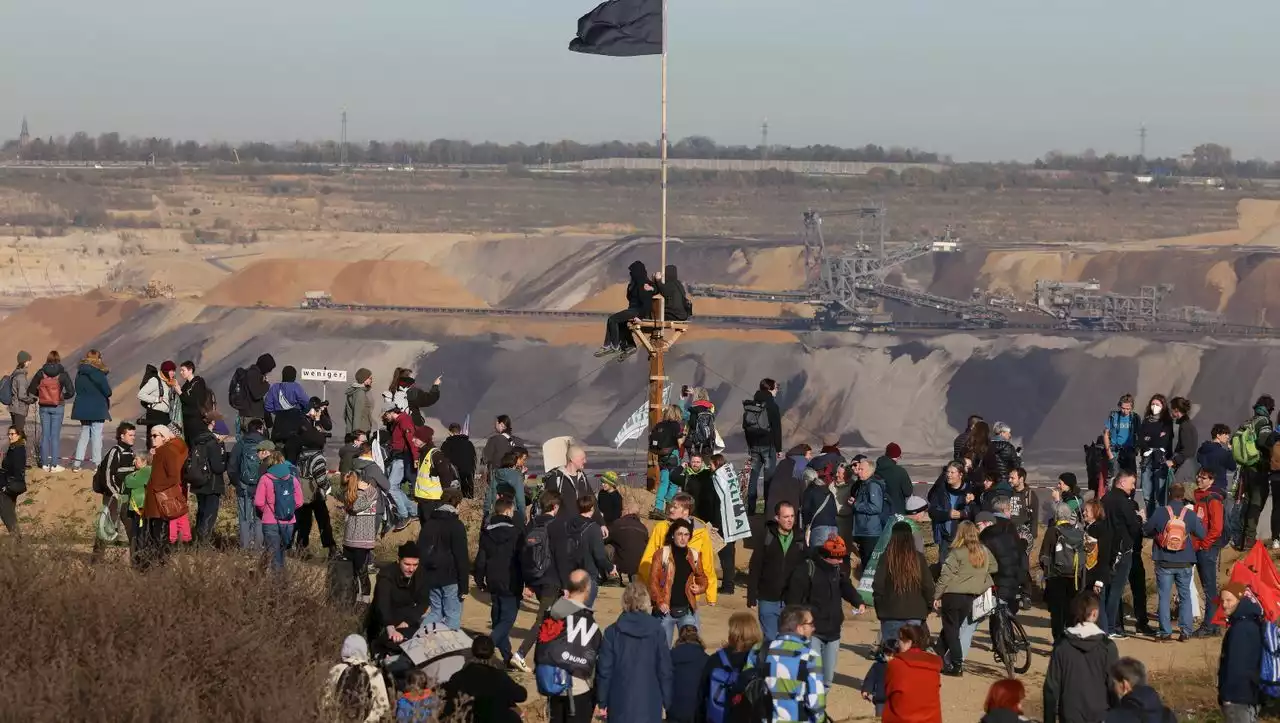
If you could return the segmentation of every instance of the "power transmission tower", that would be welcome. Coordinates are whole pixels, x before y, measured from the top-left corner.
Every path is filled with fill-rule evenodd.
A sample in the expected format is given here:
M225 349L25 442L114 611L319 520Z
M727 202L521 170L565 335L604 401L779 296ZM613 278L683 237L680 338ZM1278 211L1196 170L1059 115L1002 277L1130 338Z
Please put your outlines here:
M1146 155L1146 148L1147 130L1144 124L1140 124L1138 132L1140 142L1139 159L1145 159Z
M769 155L768 134L768 122L766 117L762 122L761 131L762 129L761 150L761 154L762 160L767 160Z
M348 166L348 127L347 112L344 110L341 115L341 134L339 150L339 165L343 167Z

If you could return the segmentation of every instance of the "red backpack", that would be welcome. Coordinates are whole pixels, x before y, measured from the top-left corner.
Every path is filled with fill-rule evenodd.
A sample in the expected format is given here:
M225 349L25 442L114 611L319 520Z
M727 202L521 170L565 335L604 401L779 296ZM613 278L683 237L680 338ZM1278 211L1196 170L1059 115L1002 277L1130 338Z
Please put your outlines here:
M41 380L38 386L38 406L57 406L63 403L63 396L60 375L52 376L45 375Z
M1169 517L1162 531L1157 537L1156 543L1166 550L1172 552L1177 552L1184 549L1187 539L1187 529L1185 521L1185 516L1189 507L1185 503L1175 518L1171 506L1165 506Z

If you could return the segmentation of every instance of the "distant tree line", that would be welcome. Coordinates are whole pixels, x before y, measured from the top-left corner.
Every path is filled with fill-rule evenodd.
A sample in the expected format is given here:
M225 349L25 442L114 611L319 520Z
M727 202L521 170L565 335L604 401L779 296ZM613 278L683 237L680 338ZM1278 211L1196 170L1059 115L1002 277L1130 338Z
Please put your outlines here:
M1197 146L1188 154L1178 158L1144 158L1140 156L1122 156L1111 153L1099 155L1091 149L1079 154L1067 154L1054 150L1035 162L1034 167L1038 169L1079 171L1089 173L1115 172L1138 175L1177 175L1234 178L1280 178L1280 163L1257 159L1242 161L1234 160L1231 148L1215 143L1206 143Z
M237 145L157 138L123 138L116 131L93 137L81 131L69 137L35 138L23 149L13 140L3 145L6 152L32 161L146 161L154 156L157 163L176 162L191 163L233 161L266 163L338 163L342 158L340 144L334 141L278 143L248 142ZM346 160L351 163L450 165L465 164L504 165L514 163L530 166L617 157L634 158L658 158L658 144L615 141L587 144L570 141L504 144L490 142L474 143L460 140L438 139L428 142L383 142L347 143ZM756 147L719 145L705 136L692 136L674 143L669 152L675 158L757 159L765 156L780 160L938 163L938 154L916 150L869 145L859 148L845 148L829 145Z

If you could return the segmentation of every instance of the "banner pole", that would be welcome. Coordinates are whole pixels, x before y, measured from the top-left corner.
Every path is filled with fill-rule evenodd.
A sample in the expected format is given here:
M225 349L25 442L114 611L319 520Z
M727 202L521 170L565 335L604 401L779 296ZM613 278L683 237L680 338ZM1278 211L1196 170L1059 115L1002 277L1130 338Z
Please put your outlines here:
M661 141L660 158L661 210L661 255L660 272L665 274L667 251L667 212L668 176L668 119L667 114L668 98L668 64L667 45L668 23L667 17L668 5L667 0L662 0L662 43L661 66ZM659 305L657 320L661 323L665 318L665 305Z

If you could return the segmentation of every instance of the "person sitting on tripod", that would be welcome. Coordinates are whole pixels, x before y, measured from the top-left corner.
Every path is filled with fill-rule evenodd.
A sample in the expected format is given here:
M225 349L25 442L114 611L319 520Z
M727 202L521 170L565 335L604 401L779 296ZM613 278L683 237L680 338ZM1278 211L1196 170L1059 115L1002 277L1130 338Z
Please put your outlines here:
M633 320L650 317L655 289L649 278L645 265L640 261L634 261L628 268L630 277L626 291L628 308L610 316L606 323L606 332L604 344L595 353L595 357L618 356L618 361L624 361L636 352L636 346L626 326Z

